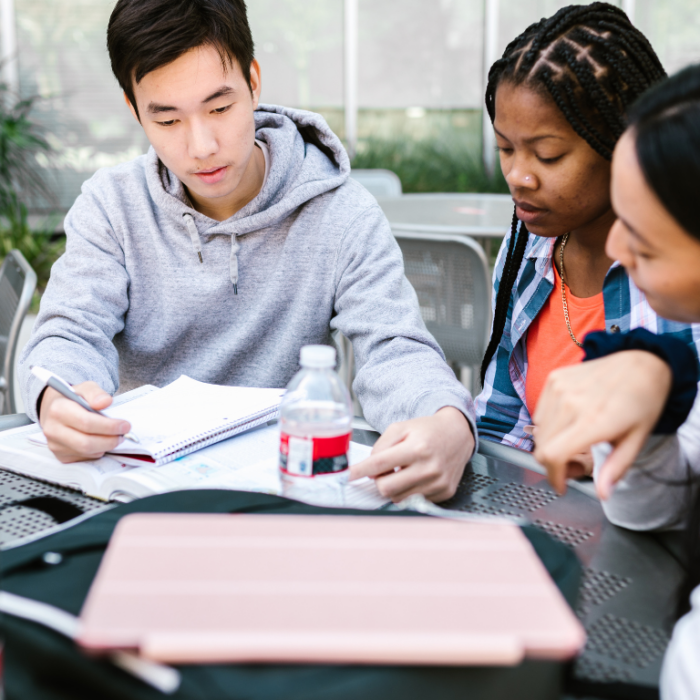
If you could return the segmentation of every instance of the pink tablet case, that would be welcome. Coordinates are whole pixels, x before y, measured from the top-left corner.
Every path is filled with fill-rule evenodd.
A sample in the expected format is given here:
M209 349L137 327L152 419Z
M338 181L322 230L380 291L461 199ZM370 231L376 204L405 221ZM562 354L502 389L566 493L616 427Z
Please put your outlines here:
M144 657L169 663L210 662L314 662L394 664L512 665L526 657L557 660L573 657L584 645L585 633L519 528L506 523L469 523L431 518L268 515L132 514L123 518L116 529L83 608L80 644L93 651L136 647Z

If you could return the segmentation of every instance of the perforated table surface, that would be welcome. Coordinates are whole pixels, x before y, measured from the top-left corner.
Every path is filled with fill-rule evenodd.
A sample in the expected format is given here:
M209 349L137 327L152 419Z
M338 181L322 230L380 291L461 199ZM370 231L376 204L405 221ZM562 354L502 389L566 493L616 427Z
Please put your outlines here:
M658 685L661 663L673 623L674 594L684 570L675 554L677 541L625 530L608 523L597 500L579 490L571 489L562 498L552 491L543 475L507 462L478 454L471 461L455 495L444 507L469 512L513 515L523 517L573 549L584 565L584 578L577 611L587 630L588 640L584 653L575 663L573 675L581 683L630 683L653 692ZM72 491L0 470L0 506L34 497L55 496L85 511L99 510L111 506ZM57 523L51 516L33 508L18 505L0 510L0 547L13 546L56 527ZM353 437L358 442L373 444L378 434L356 430ZM594 698L594 693L578 697Z
M443 506L468 512L502 514L521 516L573 549L584 566L584 575L577 611L587 631L588 640L583 655L575 662L574 675L580 683L626 683L651 689L657 687L663 656L672 630L676 588L683 576L683 568L668 548L653 535L618 528L607 521L598 500L571 487L563 498L554 493L543 475L490 457L476 455L468 466L455 497Z
M78 492L31 479L0 469L0 548L20 543L52 528L59 524L55 518L42 510L22 505L9 505L17 502L39 497L53 496L74 505L84 512L102 509L109 506L103 502L83 495Z

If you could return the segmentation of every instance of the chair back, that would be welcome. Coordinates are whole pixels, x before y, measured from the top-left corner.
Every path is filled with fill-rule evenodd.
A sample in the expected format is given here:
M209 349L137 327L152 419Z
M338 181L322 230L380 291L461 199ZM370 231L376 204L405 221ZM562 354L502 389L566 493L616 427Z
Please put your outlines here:
M395 173L389 170L381 169L352 169L350 177L358 182L362 185L376 198L399 197L402 195L402 186L401 181Z
M448 361L458 366L474 368L478 367L483 359L490 329L491 315L490 297L491 289L489 270L482 248L472 239L466 236L433 234L405 231L393 231L403 253L406 276L416 291L422 317L428 329L441 347Z
M23 320L29 308L37 282L37 276L20 251L12 249L5 258L0 269L0 368L2 372L0 379L0 394L2 398L1 414L12 414L16 412L16 403L14 393L14 367L18 339Z

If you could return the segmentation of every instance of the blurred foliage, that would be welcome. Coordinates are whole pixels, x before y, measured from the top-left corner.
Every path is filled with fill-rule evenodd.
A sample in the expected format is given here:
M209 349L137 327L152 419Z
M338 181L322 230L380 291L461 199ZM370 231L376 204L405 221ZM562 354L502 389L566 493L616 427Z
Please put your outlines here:
M13 249L19 250L37 274L37 288L32 307L36 311L38 299L43 292L49 279L52 265L65 250L65 238L61 235L58 239L54 235L58 217L47 217L42 226L38 228L31 229L28 222L27 208L22 202L15 202L15 206L1 207L0 212L0 260L4 258Z
M363 142L352 162L352 168L384 168L395 172L401 180L404 193L433 192L457 192L508 193L508 187L497 164L494 178L489 178L480 159L469 145L453 140L414 140L405 139L381 140L370 139Z
M4 258L11 249L18 249L37 273L38 281L38 293L43 292L49 277L52 264L63 251L64 244L63 240L53 241L53 234L57 220L49 216L39 230L32 230L29 225L27 202L39 198L55 205L55 198L40 173L36 159L38 153L50 154L51 148L37 124L32 120L30 113L36 98L15 101L4 85L0 84L0 257Z
M41 133L41 129L29 116L37 98L32 98L16 101L4 84L0 84L0 204L3 208L17 206L17 201L26 201L32 197L41 197L50 201L54 198L37 169L36 154L41 152L46 153L51 152L51 147Z

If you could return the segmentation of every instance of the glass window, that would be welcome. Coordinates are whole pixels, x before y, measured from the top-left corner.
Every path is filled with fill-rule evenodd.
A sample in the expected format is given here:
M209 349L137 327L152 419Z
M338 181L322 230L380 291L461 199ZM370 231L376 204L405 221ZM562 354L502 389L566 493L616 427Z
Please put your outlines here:
M482 87L483 3L472 0L359 0L359 47L358 96L360 108L399 108L416 107L443 108L480 108Z
M39 94L43 99L39 104L39 116L49 130L50 140L56 151L50 178L63 208L68 208L79 192L81 183L99 168L128 160L144 152L148 145L142 130L125 106L122 94L112 74L105 46L106 25L115 0L15 0L21 91L24 96Z

